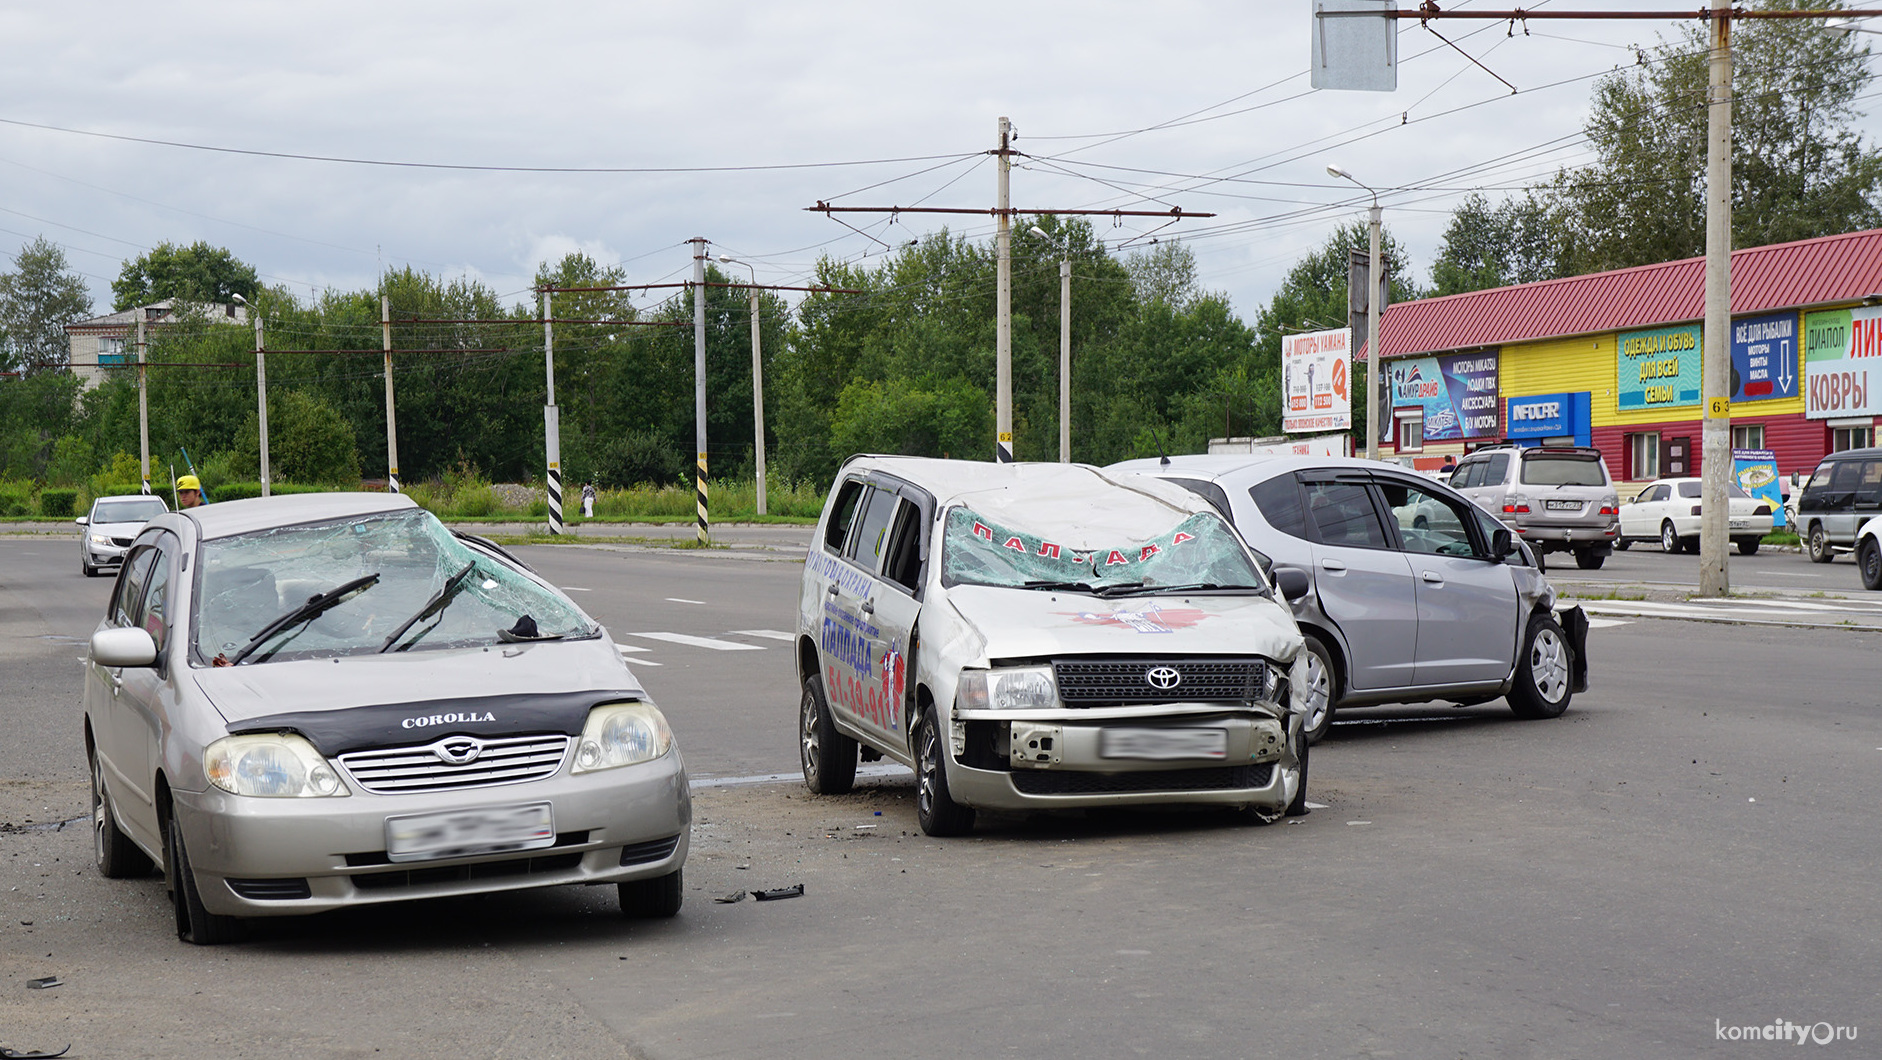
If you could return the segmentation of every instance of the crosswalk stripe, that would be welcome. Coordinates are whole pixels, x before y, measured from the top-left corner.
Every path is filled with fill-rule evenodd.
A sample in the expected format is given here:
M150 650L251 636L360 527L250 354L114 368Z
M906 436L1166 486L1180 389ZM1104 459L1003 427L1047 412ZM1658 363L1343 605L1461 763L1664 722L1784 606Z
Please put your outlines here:
M1630 624L1627 620L1610 618L1590 618L1586 620L1589 628L1600 628L1618 626Z
M734 630L729 632L737 634L788 642L794 639L793 634L781 631L765 629L748 629L746 630Z
M617 642L615 646L617 650L623 653L633 653L644 652L652 650L643 646L622 644Z
M765 650L762 646L746 644L683 634L664 632L645 632L637 631L627 635L719 651L742 651Z

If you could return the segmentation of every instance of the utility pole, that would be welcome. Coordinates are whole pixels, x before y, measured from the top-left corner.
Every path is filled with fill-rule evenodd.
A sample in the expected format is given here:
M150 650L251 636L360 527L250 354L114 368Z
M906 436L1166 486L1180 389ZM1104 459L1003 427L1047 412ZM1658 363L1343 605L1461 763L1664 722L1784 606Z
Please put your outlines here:
M261 497L271 497L271 471L269 453L269 438L268 409L266 388L263 319L256 306L251 303L249 307L254 324L257 377L258 413L259 471Z
M398 479L399 465L397 454L392 349L392 335L389 314L389 299L383 295L381 299L382 319L382 340L384 355L388 489L394 493L402 492Z
M996 461L1001 463L1013 462L1013 445L1011 355L1011 295L1010 122L1008 117L1001 116L998 123L999 136L997 182L996 270L997 274L996 317Z
M707 415L706 394L705 274L708 241L702 237L695 237L688 241L694 245L694 281L695 379L696 502L697 538L702 545L709 542Z
M1715 8L1711 11L1708 98L1708 154L1706 192L1707 260L1702 361L1702 394L1705 404L1702 428L1702 462L1699 591L1702 596L1726 596L1730 591L1727 557L1730 482L1733 468L1730 447L1729 371L1730 365L1730 318L1732 62L1730 47L1731 9Z
M1071 371L1071 261L1068 247L1060 265L1061 293L1060 320L1061 324L1059 458L1061 463L1070 463Z
M721 263L744 264L751 273L752 283L749 288L749 309L751 332L756 508L756 515L767 515L766 461L764 431L763 381L761 353L760 288L756 283L755 266L735 258L721 254L718 259Z
M546 489L548 505L548 532L552 535L563 534L561 474L559 454L559 413L555 399L552 321L551 323L552 295L546 290L540 294L543 324L546 379L545 427Z
M1366 368L1367 436L1366 457L1378 461L1380 432L1378 390L1383 360L1380 341L1380 285L1382 269L1381 243L1382 210L1375 197L1369 213L1368 325L1367 345L1368 357Z
M150 458L148 433L147 358L144 310L140 306L136 311L136 341L138 373L139 423L140 429L140 465L141 491L145 496L152 493L150 482Z

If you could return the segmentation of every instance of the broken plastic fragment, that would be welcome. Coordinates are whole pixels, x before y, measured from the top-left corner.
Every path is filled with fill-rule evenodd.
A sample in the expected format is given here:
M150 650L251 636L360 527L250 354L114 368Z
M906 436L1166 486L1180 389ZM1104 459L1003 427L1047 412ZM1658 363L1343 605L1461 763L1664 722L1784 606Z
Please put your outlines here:
M743 890L739 890L728 894L714 898L714 902L722 904L731 904L739 902L743 900L747 897L747 892Z
M27 981L27 985L29 989L50 989L64 984L56 975Z
M758 901L778 900L802 896L805 889L802 883L787 887L752 892L752 897Z
M0 1045L0 1060L53 1060L66 1054L72 1046L68 1045L56 1052L48 1052L32 1050L15 1050Z

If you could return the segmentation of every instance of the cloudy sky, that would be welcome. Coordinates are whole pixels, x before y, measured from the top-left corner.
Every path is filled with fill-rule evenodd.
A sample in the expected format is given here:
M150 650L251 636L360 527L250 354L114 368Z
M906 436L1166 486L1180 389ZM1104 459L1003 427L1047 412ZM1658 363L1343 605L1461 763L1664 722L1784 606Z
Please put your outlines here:
M838 205L992 207L997 119L1011 117L1027 157L1011 179L1017 208L1182 209L1219 215L1158 228L1162 221L1093 219L1112 247L1135 248L1149 238L1188 238L1208 288L1227 293L1243 318L1253 317L1295 258L1365 211L1366 194L1325 174L1331 160L1381 191L1389 228L1408 245L1422 280L1454 202L1474 187L1494 196L1588 159L1579 132L1593 81L1677 27L1649 22L1433 23L1489 73L1410 19L1399 23L1400 87L1392 93L1315 91L1308 87L1310 0L878 3L485 3L480 0L229 4L96 2L0 5L0 252L9 264L21 245L42 234L63 245L103 313L122 262L163 241L220 244L304 298L316 290L369 288L383 266L476 278L512 302L526 300L536 265L578 248L646 283L686 278L692 236L754 264L762 282L802 283L820 256L859 261L941 227L984 238L990 218L849 215L861 234L806 208L821 200ZM1446 10L1509 8L1511 3L1456 0ZM1572 0L1572 9L1641 7L1607 0Z

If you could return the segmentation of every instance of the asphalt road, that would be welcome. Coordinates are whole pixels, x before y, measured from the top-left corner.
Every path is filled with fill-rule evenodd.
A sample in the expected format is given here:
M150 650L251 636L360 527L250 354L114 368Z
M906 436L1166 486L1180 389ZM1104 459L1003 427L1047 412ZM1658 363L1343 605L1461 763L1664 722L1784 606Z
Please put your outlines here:
M1788 1022L1869 1032L1821 1055L1874 1056L1882 914L1875 901L1875 817L1882 762L1882 631L1822 623L1809 629L1610 616L1590 636L1594 686L1558 721L1518 722L1503 706L1390 708L1344 716L1313 758L1312 815L1263 829L1200 813L991 818L965 841L920 836L905 774L877 777L846 798L811 798L798 784L748 779L795 771L794 692L786 644L766 634L791 628L798 568L772 551L682 552L586 546L525 548L523 555L603 621L670 716L699 785L685 909L670 923L621 922L610 892L567 889L259 924L247 943L208 951L175 942L160 878L107 882L92 870L87 832L46 826L84 813L75 658L109 585L79 577L66 540L0 538L0 994L0 1047L74 1048L70 1056L748 1056L1659 1057L1770 1055L1779 1043L1719 1041L1723 1029ZM1686 559L1636 547L1599 572L1561 571L1585 595L1627 595ZM1814 568L1796 554L1734 558L1734 585L1807 578L1856 575L1849 561ZM712 897L802 882L802 899L717 904ZM25 981L51 974L66 984L28 992Z

